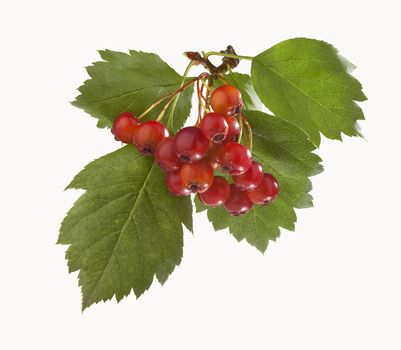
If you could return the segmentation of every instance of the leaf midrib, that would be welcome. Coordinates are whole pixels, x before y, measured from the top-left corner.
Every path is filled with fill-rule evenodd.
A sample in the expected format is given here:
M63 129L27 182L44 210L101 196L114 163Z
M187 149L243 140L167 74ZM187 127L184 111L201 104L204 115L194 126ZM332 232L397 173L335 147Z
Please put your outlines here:
M179 84L179 82L175 82L177 83L173 83L164 85L154 85L146 87L139 88L134 90L110 97L101 100L88 102L86 103L82 103L77 100L73 101L73 104L78 104L83 107L91 106L104 103L123 97L129 96L136 93L149 89L154 89L162 87L165 88L171 87ZM81 95L77 97L83 96Z
M134 203L133 207L129 214L127 219L122 227L121 232L106 264L100 276L97 280L89 296L85 299L84 306L89 306L88 301L92 298L93 294L102 278L103 278L104 274L110 263L111 259L115 253L117 247L123 234L123 232L126 228L126 226L131 218L132 217L134 218L134 222L137 229L136 230L139 242L140 248L139 250L140 254L140 269L141 273L140 282L140 288L142 288L143 280L143 263L142 256L143 258L142 245L142 239L140 235L138 227L135 218L132 216L135 210L138 202L138 200L141 196L148 181L154 166L153 162L148 173L140 189Z

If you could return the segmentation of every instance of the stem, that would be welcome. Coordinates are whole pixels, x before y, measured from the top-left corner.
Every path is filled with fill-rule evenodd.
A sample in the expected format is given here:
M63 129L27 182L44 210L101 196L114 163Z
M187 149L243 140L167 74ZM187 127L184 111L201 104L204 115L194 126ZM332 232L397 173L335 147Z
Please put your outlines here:
M198 126L199 126L201 120L202 104L201 96L202 92L199 83L199 79L196 83L197 86L196 86L198 102L198 113L197 120L195 125Z
M173 100L173 98L171 98L163 108L160 113L156 120L156 121L160 121L163 118L166 111L168 107L169 107Z
M206 59L210 56L223 56L225 57L237 59L252 60L253 58L252 56L248 56L236 55L227 53L223 53L214 51L211 51L204 54L204 58Z
M188 75L190 70L194 64L194 61L190 61L186 68L184 72L182 81L180 87L181 88L184 84ZM180 95L180 91L175 97L173 102L172 107L169 114L170 118L172 116L175 110Z
M201 93L201 97L204 102L205 106L205 110L208 114L210 112L209 97L210 92L211 94L211 90L208 86L205 80L206 79L201 79L202 86ZM206 97L204 96L203 91L204 88L206 88Z
M211 77L210 76L207 80L206 88L207 90L206 94L206 98L208 106L209 112L210 110L210 97L212 93L212 91L211 87L213 83L213 81Z
M218 78L220 79L218 80L221 80L224 84L229 85L230 85L228 81L224 78L224 75L220 74Z
M210 75L214 78L220 74L224 74L229 68L233 69L233 68L237 67L241 59L253 60L253 57L249 56L245 56L237 55L234 49L231 45L228 45L226 49L219 52L215 51L211 51L207 53L203 52L201 53L194 51L188 51L183 54L197 65L201 65L209 71ZM208 57L213 55L222 56L222 63L218 66L216 66L210 61Z
M245 124L247 128L248 134L249 148L251 152L252 150L253 144L253 140L252 129L248 121L245 116L241 113L241 118L240 116L241 121Z
M210 76L207 80L207 82L206 84L206 80L201 80L204 82L206 90L207 90L207 96L206 94L207 101L209 96L212 92L211 85L211 80Z
M185 89L192 84L200 79L200 77L197 77L193 78L184 84L183 83L179 89L163 98L161 101L159 100L156 105L158 104L166 98L170 96L171 96L170 100L169 100L160 113L157 119L155 120L159 121L162 119L168 107L173 101L178 94L179 94ZM148 110L152 107L153 109L155 104L154 104L148 109ZM142 117L143 115L139 116Z
M240 126L240 132L238 140L238 141L240 144L242 140L243 130L243 120L240 116L239 120Z
M157 106L163 101L167 98L173 95L175 93L173 92L171 93L169 93L169 94L162 97L160 99L155 102L138 117L138 119L144 118L143 117Z

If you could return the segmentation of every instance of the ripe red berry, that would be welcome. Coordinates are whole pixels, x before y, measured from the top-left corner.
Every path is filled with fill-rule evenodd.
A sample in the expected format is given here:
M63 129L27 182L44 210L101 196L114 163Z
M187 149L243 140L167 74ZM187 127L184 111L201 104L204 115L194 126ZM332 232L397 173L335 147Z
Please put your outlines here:
M187 189L193 193L201 193L205 191L209 188L213 181L214 174L213 173L213 169L209 163L205 160L201 160L196 162L183 164L180 170L181 183L183 187Z
M271 174L265 173L262 182L252 191L248 192L248 195L251 201L256 204L268 204L272 202L277 196L279 192L279 188L278 183L275 177Z
M205 205L214 207L222 204L228 199L230 192L230 185L224 177L220 176L214 176L213 182L209 188L205 192L197 194L200 200Z
M146 122L142 124L135 130L134 135L134 141L135 145L140 153L153 155L157 145L165 138L169 136L168 130L166 128L163 124L157 121L152 120Z
M204 136L208 139L214 141L212 142L221 143L225 139L227 134L229 130L229 127L226 120L224 116L218 113L211 112L205 115L201 121L200 128Z
M224 115L235 115L239 114L242 106L242 97L240 91L232 85L223 85L214 90L210 98L210 103L214 111L215 112L220 113Z
M214 170L215 169L219 167L219 153L221 150L223 146L222 144L217 144L211 141L210 143L209 150L205 158L210 163Z
M249 198L246 191L242 190L238 187L231 183L230 188L230 194L228 198L224 204L224 206L229 213L234 216L242 215L246 213L253 207L253 203Z
M175 139L175 144L176 152L180 160L185 163L190 163L201 159L207 154L209 146L209 141L204 137L202 132L199 128L195 127L186 127L177 132Z
M250 168L244 173L242 175L232 176L233 182L239 187L244 190L250 191L254 189L262 182L264 174L263 171L261 164L255 161L252 161Z
M219 160L220 166L223 171L232 175L240 175L246 172L250 168L252 160L251 157L251 153L248 148L238 143L231 142L224 145L219 154Z
M154 156L155 154L155 159L159 166L165 170L170 171L178 169L182 165L176 153L175 148L175 144L174 137L167 137L158 144L155 151Z
M168 172L165 178L165 182L170 192L175 195L182 196L186 196L192 193L191 192L191 191L184 187L181 183L180 170L173 170L175 171Z
M139 119L135 115L130 112L123 112L115 118L111 131L115 138L115 139L125 143L133 143L134 132L140 124Z
M225 143L232 142L238 142L239 137L240 133L240 125L236 117L232 116L227 116L226 119L227 125L228 123L229 129L227 135L224 141Z

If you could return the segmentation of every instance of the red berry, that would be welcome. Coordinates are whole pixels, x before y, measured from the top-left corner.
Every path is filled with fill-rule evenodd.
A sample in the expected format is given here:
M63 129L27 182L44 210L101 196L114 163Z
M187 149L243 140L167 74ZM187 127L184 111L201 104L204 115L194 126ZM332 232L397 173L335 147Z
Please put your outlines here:
M238 142L239 137L240 133L240 125L236 117L231 116L227 116L226 119L227 125L228 123L229 129L227 135L224 141L225 142Z
M168 172L165 179L165 182L170 192L175 195L182 196L186 196L192 193L190 191L184 187L181 183L180 170L173 170L175 171Z
M233 184L230 184L230 194L228 198L224 204L224 206L229 213L234 216L242 215L248 212L253 206L252 202L249 198L246 191L242 190Z
M203 136L202 132L199 128L195 127L186 127L177 132L175 138L175 142L176 152L181 161L185 163L190 163L201 159L207 154L209 146L208 140Z
M225 139L227 134L229 130L229 127L226 120L224 116L218 113L213 113L213 112L205 115L201 121L200 128L204 136L208 139L214 141L212 142L221 143Z
M232 85L223 85L214 90L210 98L210 103L214 111L215 112L220 113L224 115L235 115L239 114L242 106L242 97L240 91Z
M213 173L213 169L209 163L205 160L201 160L196 162L183 164L180 170L181 183L183 187L194 193L201 193L205 191L209 188L213 181L214 174Z
M252 160L251 157L251 153L248 148L238 143L231 142L224 145L219 154L219 160L220 166L223 171L232 175L240 175L246 172L250 168Z
M167 137L158 144L155 151L155 159L159 166L165 170L170 171L178 169L182 165L175 151L175 144L174 137Z
M262 182L264 174L263 171L261 164L255 161L252 161L250 168L244 173L242 175L232 176L233 182L239 187L244 190L245 190L249 191L254 189Z
M279 188L278 183L275 177L271 174L265 173L262 182L252 191L248 192L248 195L251 201L256 204L268 204L272 202L277 196L279 192Z
M215 169L219 167L219 153L221 150L223 146L224 145L218 144L217 144L211 141L210 143L209 150L205 158L210 163L214 170Z
M205 205L214 207L222 204L228 199L230 192L230 186L225 178L221 176L215 176L211 185L205 192L197 194L200 200Z
M135 145L140 153L153 155L157 145L164 139L169 136L168 130L166 128L163 124L157 121L152 120L146 122L142 124L135 130L134 137L134 141Z
M115 138L115 139L125 143L133 143L134 132L140 124L139 119L135 115L130 112L124 112L117 116L114 121L111 131Z

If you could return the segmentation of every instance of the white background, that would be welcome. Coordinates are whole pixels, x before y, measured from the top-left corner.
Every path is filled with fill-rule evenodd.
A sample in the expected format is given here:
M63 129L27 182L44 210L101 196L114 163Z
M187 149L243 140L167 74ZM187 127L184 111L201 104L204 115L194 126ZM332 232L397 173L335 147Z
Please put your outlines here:
M66 1L10 1L1 1L0 10L1 168L0 273L0 349L8 349L289 349L401 349L400 218L400 64L400 12L396 1L256 1L228 2L206 1ZM135 49L156 52L180 73L188 63L181 53L186 50L219 50L232 43L239 54L254 55L282 40L297 36L324 39L337 47L343 55L359 67L355 72L369 98L363 105L367 120L362 127L367 140L346 138L343 143L324 140L319 152L324 161L325 172L313 179L315 208L298 211L299 222L295 233L287 232L262 255L244 242L238 243L226 231L214 232L204 215L195 216L195 235L185 233L184 261L162 288L157 283L137 301L133 294L118 304L114 301L94 305L82 314L76 274L68 275L64 254L65 247L55 245L60 222L80 192L62 191L73 176L88 162L119 147L107 130L96 129L96 120L68 104L77 94L76 88L87 78L84 68L98 58L97 49ZM239 70L246 72L250 64L242 63Z

